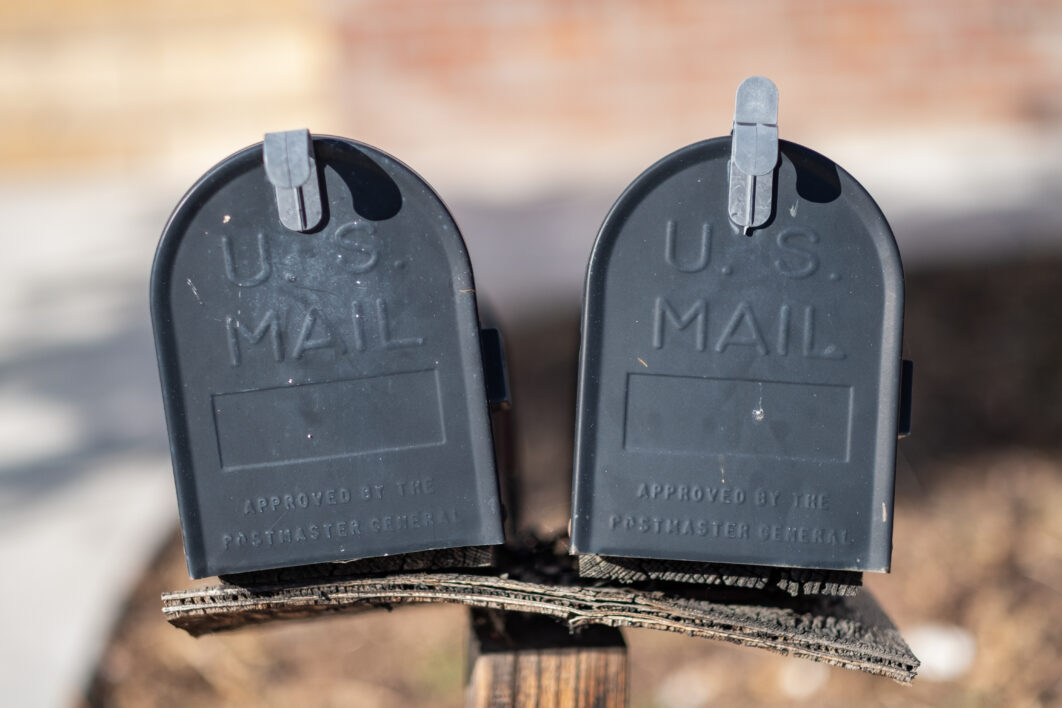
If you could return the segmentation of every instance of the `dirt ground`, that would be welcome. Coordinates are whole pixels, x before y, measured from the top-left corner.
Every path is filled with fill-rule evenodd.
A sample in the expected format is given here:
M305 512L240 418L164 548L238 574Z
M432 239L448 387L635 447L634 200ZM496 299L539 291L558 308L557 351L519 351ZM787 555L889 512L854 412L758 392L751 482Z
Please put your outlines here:
M926 645L926 673L907 688L881 678L715 642L645 630L627 631L633 706L863 705L1062 706L1062 306L1062 260L941 268L908 273L905 354L916 362L914 436L900 443L892 575L868 575L865 582L906 636L962 637L958 644ZM161 619L159 593L190 586L176 532L134 591L85 698L93 706L195 705L462 706L467 624L466 609L455 606L421 607L268 626L193 640ZM567 522L573 418L577 315L573 310L507 325L519 439L517 443L523 516L542 531L562 529Z

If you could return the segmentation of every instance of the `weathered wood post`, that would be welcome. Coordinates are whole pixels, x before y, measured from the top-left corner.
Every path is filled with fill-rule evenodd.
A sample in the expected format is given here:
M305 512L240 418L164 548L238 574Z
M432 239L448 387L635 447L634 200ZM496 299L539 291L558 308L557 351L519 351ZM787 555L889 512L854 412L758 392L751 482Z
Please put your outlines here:
M475 609L471 611L471 631L466 705L470 708L492 708L506 706L623 708L628 703L628 667L626 646L621 632L617 628L596 625L574 635L554 619L537 615L489 610Z

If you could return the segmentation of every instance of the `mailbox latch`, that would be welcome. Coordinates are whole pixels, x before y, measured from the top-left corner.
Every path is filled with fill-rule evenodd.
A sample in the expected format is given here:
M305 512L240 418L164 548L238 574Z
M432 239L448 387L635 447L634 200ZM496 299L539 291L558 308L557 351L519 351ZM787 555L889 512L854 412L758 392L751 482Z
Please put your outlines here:
M778 139L778 90L768 78L753 76L742 82L737 91L732 133L731 156L729 167L729 190L728 209L730 218L747 236L754 227L763 225L771 216L773 197L773 173L779 160Z
M283 225L293 231L305 232L315 227L321 221L323 210L311 135L307 129L280 132L266 133L263 145L263 157L266 174L275 189L278 214Z

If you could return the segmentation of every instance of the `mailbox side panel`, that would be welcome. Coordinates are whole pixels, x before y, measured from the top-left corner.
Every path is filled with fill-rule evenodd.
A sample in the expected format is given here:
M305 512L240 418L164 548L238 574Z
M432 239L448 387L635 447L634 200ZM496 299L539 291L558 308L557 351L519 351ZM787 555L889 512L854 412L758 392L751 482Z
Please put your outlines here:
M578 553L853 570L887 570L890 551L897 392L902 318L902 274L892 232L867 193L831 161L798 145L782 142L775 215L749 237L740 234L726 215L728 139L721 138L686 147L649 168L620 198L604 222L588 267L582 329L573 502L573 547Z

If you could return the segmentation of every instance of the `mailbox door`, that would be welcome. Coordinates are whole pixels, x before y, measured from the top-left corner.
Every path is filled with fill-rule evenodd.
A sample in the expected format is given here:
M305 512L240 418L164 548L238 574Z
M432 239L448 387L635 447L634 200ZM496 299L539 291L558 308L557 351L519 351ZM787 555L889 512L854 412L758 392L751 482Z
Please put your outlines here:
M745 237L727 215L729 138L717 138L681 149L647 170L620 197L603 224L589 263L582 325L573 507L573 548L577 552L620 556L850 570L888 570L890 558L903 283L897 248L887 222L864 188L830 160L796 144L781 142L772 219Z
M289 230L279 220L275 192L264 171L261 145L248 148L217 165L186 194L163 232L152 276L152 312L189 570L193 577L460 546L502 543L497 485L482 371L476 301L471 268L460 233L446 208L427 184L401 163L369 146L341 139L316 137L313 142L324 213L319 225L305 233Z

